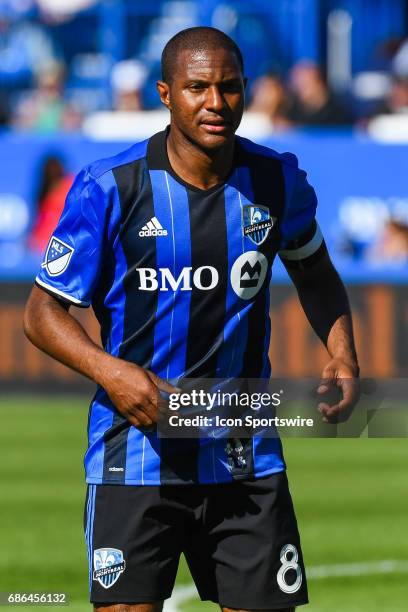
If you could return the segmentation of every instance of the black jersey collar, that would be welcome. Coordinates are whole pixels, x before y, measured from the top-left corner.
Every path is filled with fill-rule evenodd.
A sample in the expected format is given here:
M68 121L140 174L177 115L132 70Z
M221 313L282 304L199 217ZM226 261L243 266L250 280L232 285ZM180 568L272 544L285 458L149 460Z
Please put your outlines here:
M166 129L153 135L149 140L147 151L147 159L149 170L161 170L172 171L168 157L166 142L170 127L168 125Z
M221 188L228 182L228 178L224 181L206 190L201 189L184 181L174 171L170 163L167 152L167 137L171 127L167 125L166 129L153 135L149 140L147 151L147 162L149 170L163 170L168 172L177 181L190 190L208 194ZM232 167L228 176L231 177L235 167L238 163L240 155L239 139L236 136L235 141L234 159Z

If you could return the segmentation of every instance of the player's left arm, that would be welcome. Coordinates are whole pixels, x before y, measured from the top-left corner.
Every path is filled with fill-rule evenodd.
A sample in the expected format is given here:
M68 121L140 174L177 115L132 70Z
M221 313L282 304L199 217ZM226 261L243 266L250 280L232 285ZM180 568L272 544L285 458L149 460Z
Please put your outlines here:
M313 329L327 348L330 358L323 370L318 393L323 397L319 409L325 421L333 422L346 420L360 397L359 369L353 334L352 318L347 293L343 283L331 261L320 229L315 218L317 202L315 192L306 179L306 173L296 168L292 194L285 211L281 226L281 241L279 255L297 291L301 305ZM324 397L334 386L340 389L342 398L332 405L324 401Z
M318 261L309 267L297 268L285 266L291 279L295 286L303 309L313 329L327 348L330 358L321 375L322 381L318 389L323 398L334 384L342 390L342 398L338 403L331 405L323 401L319 405L319 410L323 415L323 419L327 421L343 421L347 419L359 398L359 369L353 334L352 320L348 298L344 285L331 261L326 249Z

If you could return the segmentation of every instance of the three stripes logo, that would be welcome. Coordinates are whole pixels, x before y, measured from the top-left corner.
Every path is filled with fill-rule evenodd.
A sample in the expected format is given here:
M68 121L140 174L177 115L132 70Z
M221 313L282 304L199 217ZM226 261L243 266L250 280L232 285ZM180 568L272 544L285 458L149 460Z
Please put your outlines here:
M167 230L163 228L159 221L158 221L157 217L153 217L147 224L143 226L139 232L139 237L146 237L167 236L168 234Z

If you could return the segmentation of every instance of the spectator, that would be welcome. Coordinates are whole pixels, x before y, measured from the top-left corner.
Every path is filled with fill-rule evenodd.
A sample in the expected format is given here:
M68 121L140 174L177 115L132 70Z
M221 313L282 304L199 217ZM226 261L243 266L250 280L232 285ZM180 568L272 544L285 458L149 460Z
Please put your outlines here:
M149 111L147 116L144 111L142 96L142 91L147 79L147 70L144 64L136 60L125 60L116 64L112 69L111 80L113 102L111 111L99 111L89 114L85 119L82 125L83 132L92 138L111 140L140 138L143 133L148 137L154 130L158 131L164 128L168 122L168 111L163 108L156 111Z
M394 77L388 93L384 100L378 103L371 113L367 114L364 121L359 124L362 126L366 126L369 132L376 137L383 136L393 136L398 141L401 137L405 142L407 131L406 117L408 116L408 77Z
M392 65L391 69L393 74L398 77L403 78L408 78L408 38L407 40L402 41L395 54L392 60Z
M251 94L251 101L247 111L259 113L266 115L275 128L285 128L289 126L290 122L288 117L289 105L287 94L281 80L277 75L271 74L267 74L257 78L253 86Z
M384 108L380 110L380 113L390 113L394 114L408 111L408 75L405 77L396 77L393 81L390 91L385 101Z
M114 111L134 112L143 110L142 95L142 90L147 78L147 72L145 66L140 62L136 60L125 60L116 64L113 68L111 76L111 80L113 93Z
M66 197L73 181L73 175L65 173L64 165L58 156L49 156L44 161L42 170L39 190L37 198L38 213L28 242L31 249L38 252L43 252L49 240L51 233L56 226L62 211Z
M24 99L17 110L15 121L17 126L24 129L28 129L40 132L53 132L62 129L70 130L78 128L81 122L81 117L77 111L66 103L63 98L64 80L64 74L63 67L59 64L54 63L40 70L37 76L37 88Z
M373 262L381 264L384 263L404 264L408 263L408 225L398 220L390 219L386 224L376 243L373 244L368 251L367 258Z
M347 110L333 95L329 90L322 75L320 68L316 65L310 62L303 61L297 64L292 68L290 78L291 87L294 95L294 99L289 114L290 118L296 123L301 125L322 126L348 125L352 123L352 119L350 114Z

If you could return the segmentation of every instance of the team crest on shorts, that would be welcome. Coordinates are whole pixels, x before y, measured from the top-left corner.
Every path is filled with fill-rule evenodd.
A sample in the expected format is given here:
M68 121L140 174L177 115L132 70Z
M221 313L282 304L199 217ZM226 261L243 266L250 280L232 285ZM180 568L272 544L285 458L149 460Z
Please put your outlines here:
M254 243L258 245L262 244L266 239L276 219L270 216L268 208L263 206L247 205L242 207L243 227L243 234L249 238Z
M48 245L45 256L45 260L41 266L46 269L49 275L54 276L62 274L67 268L74 250L75 249L52 235Z
M94 571L93 572L93 580L97 580L106 590L115 584L121 574L125 569L126 565L124 560L123 553L121 550L113 548L100 548L94 551L93 560Z

